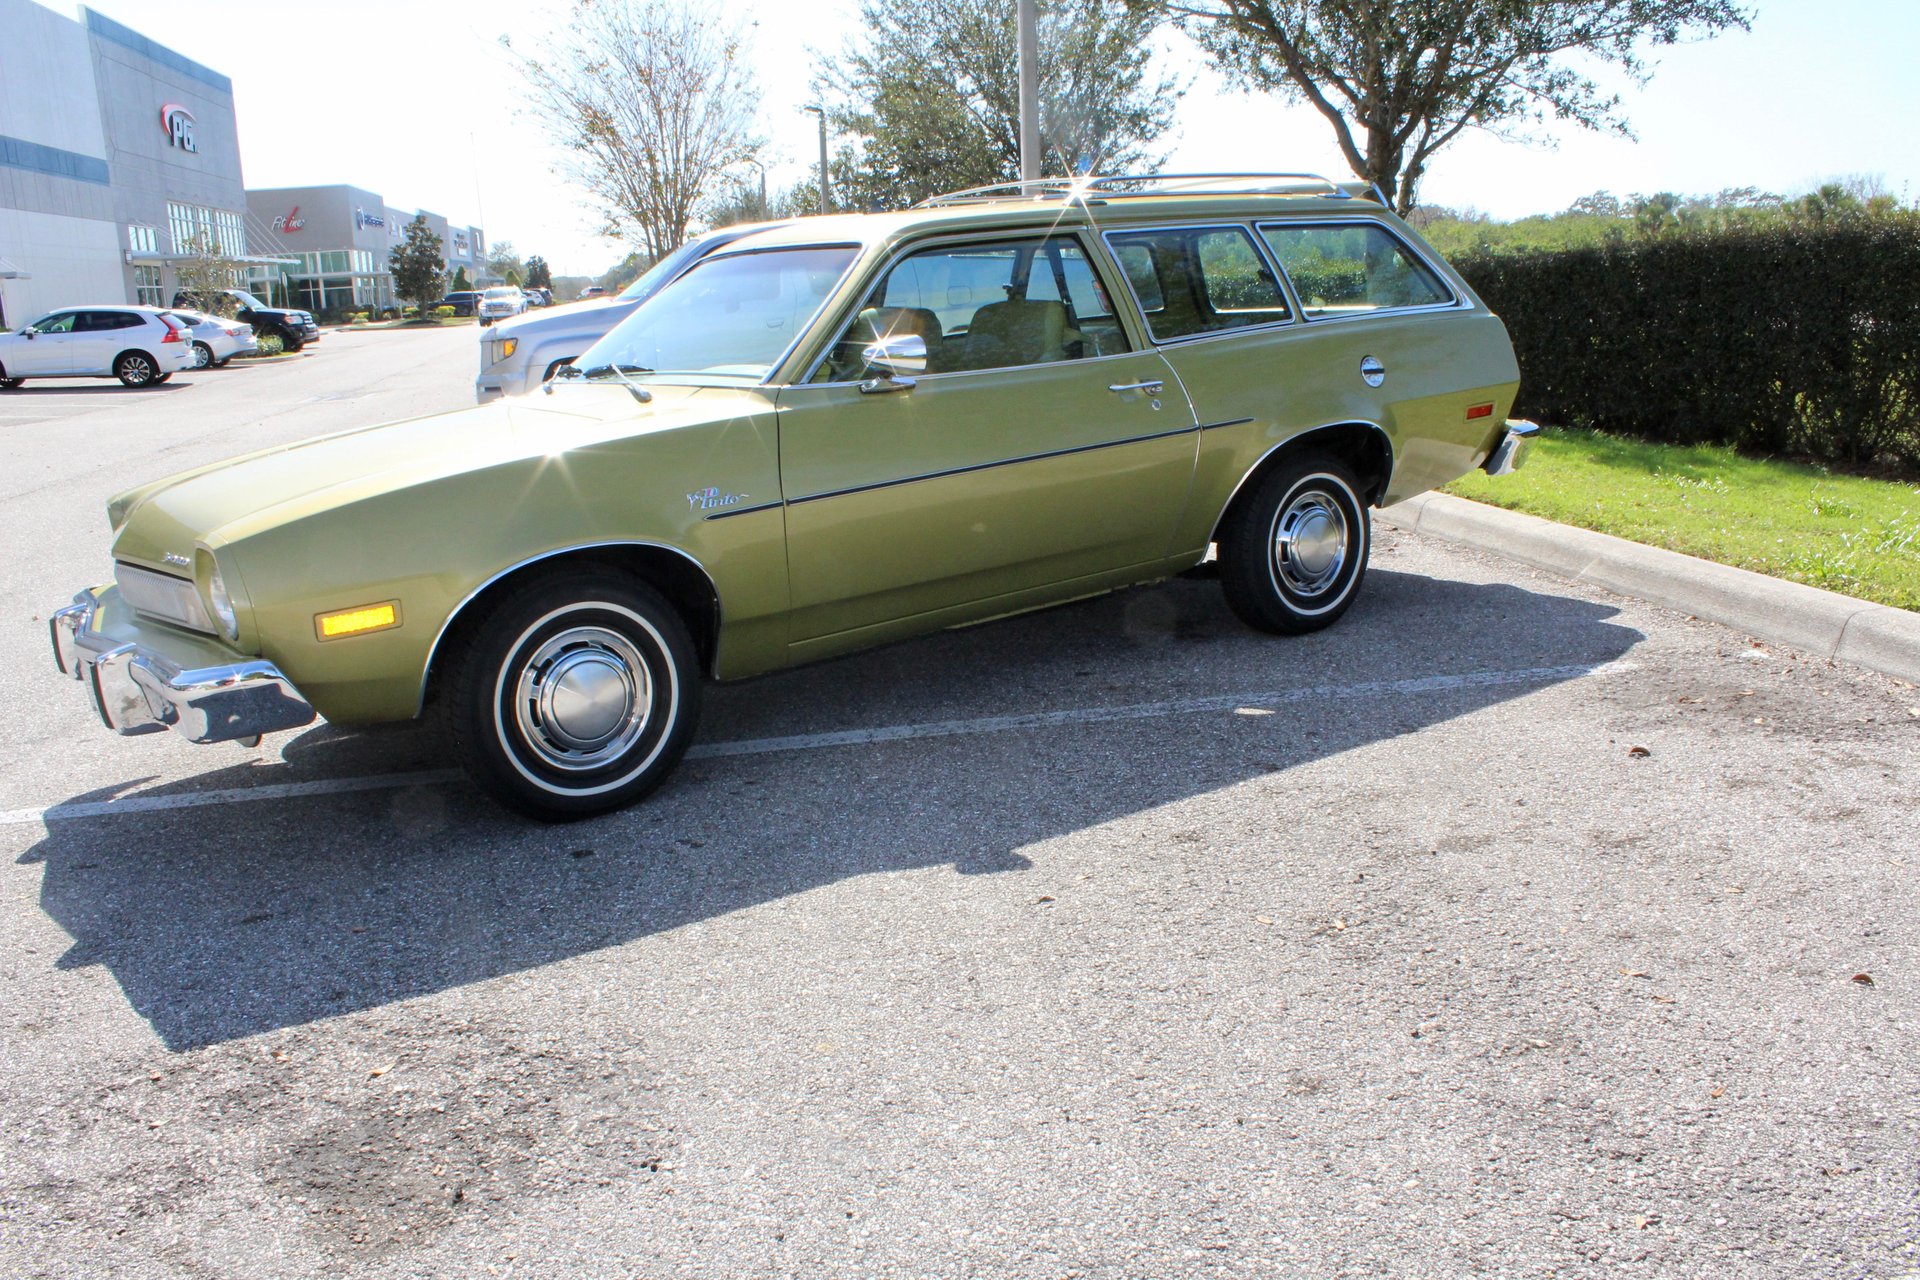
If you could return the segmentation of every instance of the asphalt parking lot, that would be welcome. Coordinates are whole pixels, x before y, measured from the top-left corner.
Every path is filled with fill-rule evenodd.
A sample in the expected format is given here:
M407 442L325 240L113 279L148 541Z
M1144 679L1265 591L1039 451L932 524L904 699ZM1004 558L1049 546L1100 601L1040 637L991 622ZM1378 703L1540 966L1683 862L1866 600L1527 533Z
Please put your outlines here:
M1214 583L1186 579L711 691L699 745L673 781L641 808L560 829L515 820L451 775L430 733L312 728L250 750L108 736L47 656L45 614L108 571L104 498L130 483L253 447L471 401L473 330L329 336L301 360L188 375L143 394L100 383L0 395L9 725L0 748L0 1275L25 1277L546 1276L1050 1277L1920 1276L1920 690L1380 525L1365 595L1340 626L1297 641L1255 636L1231 618Z

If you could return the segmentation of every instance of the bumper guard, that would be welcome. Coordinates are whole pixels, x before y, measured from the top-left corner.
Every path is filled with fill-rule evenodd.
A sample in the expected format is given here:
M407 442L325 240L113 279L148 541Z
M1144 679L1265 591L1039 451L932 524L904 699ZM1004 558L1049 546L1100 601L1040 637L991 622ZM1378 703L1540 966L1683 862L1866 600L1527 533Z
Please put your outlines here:
M52 614L49 624L55 661L59 670L87 686L94 708L107 728L126 736L174 729L192 742L257 741L262 734L304 726L317 718L314 710L274 665L261 659L185 670L159 652L135 643L119 643L95 629L94 617L100 601L93 592L81 592L73 604Z
M1540 429L1538 424L1526 420L1507 419L1501 440L1482 464L1482 468L1491 478L1511 475L1523 466L1532 444Z

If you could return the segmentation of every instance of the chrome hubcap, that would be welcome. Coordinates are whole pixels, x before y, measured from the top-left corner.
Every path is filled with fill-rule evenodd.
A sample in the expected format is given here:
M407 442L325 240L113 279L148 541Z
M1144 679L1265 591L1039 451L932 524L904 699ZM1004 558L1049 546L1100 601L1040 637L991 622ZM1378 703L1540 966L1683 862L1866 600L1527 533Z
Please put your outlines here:
M1289 591L1300 596L1317 596L1330 588L1339 578L1348 556L1349 533L1347 519L1339 503L1329 494L1314 489L1297 494L1279 514L1274 527L1272 557L1277 579Z
M547 765L571 771L590 770L617 760L643 735L653 704L652 681L646 664L634 644L621 633L601 626L568 628L544 641L522 667L515 684L514 703L517 725L525 741Z
M128 377L137 382L145 382L151 375L152 369L144 359L134 357L127 360L124 367Z

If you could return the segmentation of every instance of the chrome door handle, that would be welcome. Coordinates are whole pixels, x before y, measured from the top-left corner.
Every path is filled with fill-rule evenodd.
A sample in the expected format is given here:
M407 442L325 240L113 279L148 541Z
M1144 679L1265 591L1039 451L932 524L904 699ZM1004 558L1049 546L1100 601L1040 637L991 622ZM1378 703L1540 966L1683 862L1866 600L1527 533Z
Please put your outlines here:
M1160 395L1165 381L1157 379L1129 384L1114 384L1109 386L1109 392L1122 393L1132 391L1144 391L1151 395Z

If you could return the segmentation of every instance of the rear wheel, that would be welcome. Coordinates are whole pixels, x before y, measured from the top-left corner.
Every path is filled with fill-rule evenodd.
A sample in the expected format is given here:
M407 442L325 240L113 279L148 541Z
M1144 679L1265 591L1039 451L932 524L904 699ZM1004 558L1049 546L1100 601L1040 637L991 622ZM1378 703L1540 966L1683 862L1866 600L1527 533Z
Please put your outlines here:
M1221 581L1230 607L1249 626L1276 633L1301 634L1329 626L1349 608L1362 583L1370 546L1369 514L1358 483L1347 465L1323 454L1303 454L1269 473L1234 511L1220 537Z
M126 386L132 388L144 387L152 384L159 373L152 358L142 351L128 351L117 357L113 366L114 375Z
M695 648L682 618L646 584L611 572L579 573L522 588L499 603L453 656L448 711L455 752L471 776L509 808L549 822L577 819L625 807L654 790L674 768L693 734L701 691Z
M206 369L216 364L209 344L197 341L193 343L194 357L192 368L196 370Z

